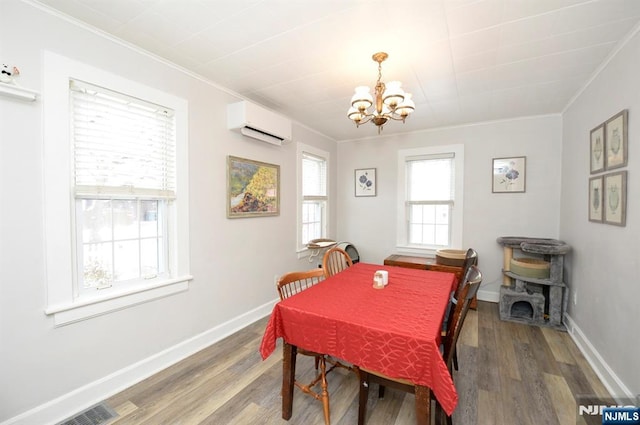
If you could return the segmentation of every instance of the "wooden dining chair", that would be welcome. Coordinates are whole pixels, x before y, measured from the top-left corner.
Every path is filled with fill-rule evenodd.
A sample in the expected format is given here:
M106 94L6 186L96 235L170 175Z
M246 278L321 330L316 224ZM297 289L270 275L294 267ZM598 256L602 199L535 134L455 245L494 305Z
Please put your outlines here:
M462 302L457 302L450 315L447 336L443 338L442 353L449 372L453 375L453 358L457 341L472 300L476 294L482 281L482 274L476 265L470 265L459 298ZM386 387L396 388L406 392L415 393L415 385L408 380L393 378L378 372L362 368L355 368L360 377L358 425L364 425L365 423L368 394L371 383L379 383L379 397L382 398ZM447 415L436 400L436 423L441 425L443 418L448 425L452 424L451 417Z
M326 366L327 360L324 354L309 351L298 347L296 354L315 357L315 363L316 375L312 381L308 383L303 383L294 379L294 385L299 388L302 392L309 395L322 402L324 415L325 425L330 425L330 411L328 387L326 375L337 366L334 364L327 370ZM311 287L324 279L325 274L323 268L318 268L305 271L290 272L281 276L277 283L277 288L281 301ZM320 392L315 391L314 388L319 382L320 386Z
M353 265L353 263L349 255L346 251L341 248L337 247L333 247L325 252L323 259L323 268L326 279L327 278Z
M462 270L458 281L449 303L445 314L443 323L442 336L446 336L450 313L460 296L466 280L469 269L473 264L477 266L478 256L477 252L473 248L469 248L465 255L465 259L462 266ZM457 352L454 346L453 359L453 365L455 370L458 370L458 363Z

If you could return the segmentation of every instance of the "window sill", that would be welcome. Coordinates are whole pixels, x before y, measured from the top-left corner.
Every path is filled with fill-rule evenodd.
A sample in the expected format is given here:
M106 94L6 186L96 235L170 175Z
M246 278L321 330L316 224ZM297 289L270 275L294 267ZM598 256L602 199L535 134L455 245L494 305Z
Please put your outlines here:
M45 314L54 316L54 322L56 327L80 321L126 308L135 305L147 302L188 290L189 282L194 277L187 275L145 287L137 288L134 290L114 292L97 299L81 299L68 304L47 307Z

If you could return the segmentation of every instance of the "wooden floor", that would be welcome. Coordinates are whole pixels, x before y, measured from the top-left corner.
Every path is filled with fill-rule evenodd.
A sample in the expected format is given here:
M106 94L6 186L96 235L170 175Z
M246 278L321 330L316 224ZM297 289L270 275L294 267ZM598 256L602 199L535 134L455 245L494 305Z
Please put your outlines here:
M584 423L576 421L576 395L609 395L567 333L545 328L499 321L497 304L480 302L477 311L469 312L458 346L460 370L453 375L459 394L459 404L452 418L455 425L570 425ZM258 349L266 322L264 319L105 401L120 414L109 424L180 424L253 425L268 424L323 425L321 403L295 390L293 415L290 421L282 420L280 391L282 372L280 346L265 362L260 359ZM414 397L388 388L384 399L378 399L376 389L370 393L367 425L415 424ZM332 425L353 425L357 423L357 381L354 375L342 370L336 370L329 375L330 400ZM297 374L312 376L314 359L298 355Z

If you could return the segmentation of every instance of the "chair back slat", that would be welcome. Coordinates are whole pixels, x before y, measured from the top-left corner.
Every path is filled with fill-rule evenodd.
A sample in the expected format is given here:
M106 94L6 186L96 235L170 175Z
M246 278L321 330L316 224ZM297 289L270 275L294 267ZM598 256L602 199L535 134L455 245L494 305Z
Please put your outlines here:
M346 251L341 248L337 247L333 247L325 252L323 259L323 266L325 277L329 277L353 265L353 263L349 255Z
M324 279L324 270L320 268L304 271L299 271L286 273L280 277L276 285L281 301L300 292L316 284Z
M476 295L479 287L482 281L482 274L476 265L471 265L464 277L464 283L454 308L453 307L449 313L447 332L444 338L444 345L443 356L449 369L451 369L457 341L472 300Z

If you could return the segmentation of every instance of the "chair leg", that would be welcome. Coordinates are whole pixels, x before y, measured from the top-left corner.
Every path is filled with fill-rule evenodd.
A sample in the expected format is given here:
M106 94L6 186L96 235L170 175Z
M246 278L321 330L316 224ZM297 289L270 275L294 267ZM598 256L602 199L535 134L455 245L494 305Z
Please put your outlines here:
M366 409L368 400L369 388L369 380L368 373L361 370L359 372L360 381L359 388L359 400L358 421L358 425L364 425L366 417Z
M325 356L320 356L319 361L320 371L322 379L321 380L321 387L322 391L321 394L321 398L323 405L325 425L330 425L330 409L328 388L328 384L326 378L326 369Z
M383 397L384 399L385 391L385 386L380 384L379 386L378 393L378 398L382 399Z
M452 425L452 416L448 416L440 404L436 401L436 410L435 415L436 425Z
M457 352L457 348L454 347L453 350L453 365L455 370L458 371L458 361Z

